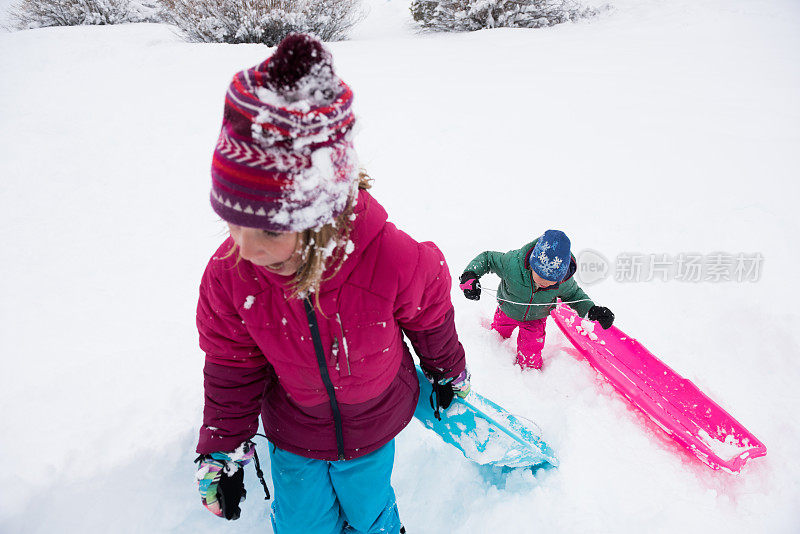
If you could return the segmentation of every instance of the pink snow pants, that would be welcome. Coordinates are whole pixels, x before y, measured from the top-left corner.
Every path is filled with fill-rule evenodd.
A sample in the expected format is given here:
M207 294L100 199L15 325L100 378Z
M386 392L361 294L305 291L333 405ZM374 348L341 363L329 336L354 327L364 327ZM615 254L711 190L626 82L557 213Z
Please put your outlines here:
M517 343L517 355L516 362L522 369L529 368L541 369L543 363L541 354L545 341L545 332L546 318L536 319L528 321L519 321L509 317L498 307L494 316L491 328L495 330L504 338L509 338L515 328L519 327L519 333Z

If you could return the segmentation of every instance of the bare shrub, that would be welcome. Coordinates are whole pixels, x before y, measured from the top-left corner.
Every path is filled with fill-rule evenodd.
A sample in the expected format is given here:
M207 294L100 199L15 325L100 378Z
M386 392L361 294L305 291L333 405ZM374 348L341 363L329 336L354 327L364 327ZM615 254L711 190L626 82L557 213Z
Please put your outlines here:
M259 43L274 46L288 34L292 32L310 33L325 41L334 41L344 39L349 29L363 17L359 0L162 0L164 19L175 24L192 40L200 42Z
M23 0L9 10L11 23L18 29L26 29L55 26L96 25L117 24L135 22L147 22L155 20L155 11L152 6L145 5L127 0Z
M413 0L410 8L413 18L425 29L437 31L473 31L486 28L503 27L514 27L535 28L549 26L592 16L596 14L595 10L585 7L572 0Z

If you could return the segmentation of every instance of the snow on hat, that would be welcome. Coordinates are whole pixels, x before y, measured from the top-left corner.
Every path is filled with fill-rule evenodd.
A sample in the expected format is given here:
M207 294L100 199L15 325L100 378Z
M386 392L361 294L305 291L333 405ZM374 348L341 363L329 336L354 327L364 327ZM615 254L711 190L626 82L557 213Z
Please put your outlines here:
M529 256L529 263L533 271L542 278L549 281L562 281L566 274L571 260L570 246L571 246L569 238L562 231L550 229L544 232L544 234L539 238Z
M302 231L331 222L344 211L350 194L356 189L358 170L351 132L355 119L352 110L353 92L333 71L331 54L313 37L303 34L289 34L278 46L274 54L259 65L236 74L227 91L221 132L213 155L211 203L214 210L223 220L237 225L281 232Z

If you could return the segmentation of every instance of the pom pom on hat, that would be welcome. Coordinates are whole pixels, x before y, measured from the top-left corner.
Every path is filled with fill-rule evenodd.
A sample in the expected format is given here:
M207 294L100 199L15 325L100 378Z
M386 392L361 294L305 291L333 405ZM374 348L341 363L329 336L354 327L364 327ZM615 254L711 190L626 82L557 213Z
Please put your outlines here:
M265 66L268 77L268 83L274 91L285 94L298 89L299 82L310 75L318 77L323 76L330 80L334 77L331 54L325 49L319 41L308 35L295 33L289 35L280 42L274 54Z
M330 223L344 210L357 182L358 169L351 134L355 119L352 109L353 92L333 71L331 54L313 37L302 34L291 34L280 43L272 56L257 66L237 73L228 88L221 132L213 157L211 202L214 210L224 221L243 226L281 232L300 231Z
M570 241L564 232L550 229L546 231L537 241L529 257L529 263L532 270L542 278L549 281L560 282L566 275L571 260Z

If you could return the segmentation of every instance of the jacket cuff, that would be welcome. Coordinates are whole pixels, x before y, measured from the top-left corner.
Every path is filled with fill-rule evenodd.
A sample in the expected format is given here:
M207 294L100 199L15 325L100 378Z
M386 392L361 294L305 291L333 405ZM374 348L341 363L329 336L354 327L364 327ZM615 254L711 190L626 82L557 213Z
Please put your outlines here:
M594 302L590 301L584 301L575 304L571 306L581 318L585 318L588 312L595 304Z

